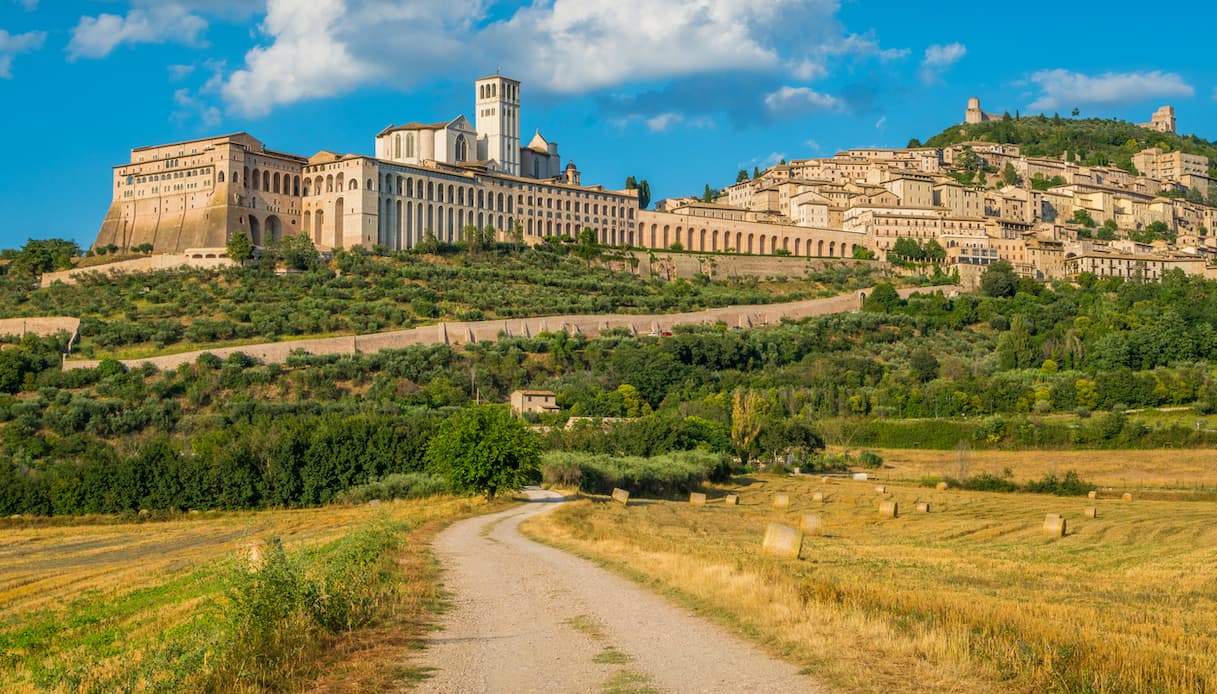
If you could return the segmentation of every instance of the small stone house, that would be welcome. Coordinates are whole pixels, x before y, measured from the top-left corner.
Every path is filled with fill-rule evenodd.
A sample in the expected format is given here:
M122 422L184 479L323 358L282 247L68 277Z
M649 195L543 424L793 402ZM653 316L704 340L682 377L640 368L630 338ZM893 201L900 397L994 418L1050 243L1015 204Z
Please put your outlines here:
M556 403L556 394L550 391L532 390L518 390L511 393L510 400L512 412L517 416L527 413L534 413L553 412L559 409Z

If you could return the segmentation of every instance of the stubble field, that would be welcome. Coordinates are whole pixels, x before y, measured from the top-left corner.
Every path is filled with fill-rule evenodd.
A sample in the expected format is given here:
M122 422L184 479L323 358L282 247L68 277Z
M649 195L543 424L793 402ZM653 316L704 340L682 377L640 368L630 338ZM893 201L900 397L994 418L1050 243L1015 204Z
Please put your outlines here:
M528 522L526 533L591 558L666 593L802 665L831 687L842 691L1191 692L1217 689L1217 507L1212 502L1120 500L1118 495L1098 498L940 491L900 483L878 494L875 482L759 476L738 489L742 505L731 508L714 499L703 509L678 502L641 501L626 508L599 499L582 501ZM822 533L806 538L799 561L764 557L759 548L768 521L797 526L803 513L821 517ZM1066 516L1069 534L1056 540L1043 535L1042 524L1048 512ZM881 520L877 509L884 498L899 502L899 517ZM790 495L790 510L773 510L771 500L778 492ZM914 512L915 502L931 503L930 514ZM1084 518L1085 506L1097 506L1097 519ZM812 501L816 490L827 495L823 504Z

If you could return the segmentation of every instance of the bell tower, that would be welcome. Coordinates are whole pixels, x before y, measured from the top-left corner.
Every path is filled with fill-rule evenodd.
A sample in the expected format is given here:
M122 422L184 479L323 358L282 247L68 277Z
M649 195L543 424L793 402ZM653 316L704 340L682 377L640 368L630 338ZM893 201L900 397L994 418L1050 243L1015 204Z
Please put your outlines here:
M480 159L495 161L503 173L515 176L520 176L520 128L519 117L520 95L520 82L497 74L490 77L480 79L475 82L476 104L476 127L478 138L478 155Z

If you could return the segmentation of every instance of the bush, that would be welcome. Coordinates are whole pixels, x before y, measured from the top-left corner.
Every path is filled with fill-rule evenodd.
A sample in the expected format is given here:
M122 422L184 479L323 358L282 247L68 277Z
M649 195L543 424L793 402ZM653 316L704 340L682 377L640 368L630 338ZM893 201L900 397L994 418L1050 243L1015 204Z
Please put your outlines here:
M860 457L859 464L864 467L875 469L882 467L883 461L882 457L871 451L863 451Z
M608 494L616 487L624 488L639 496L677 497L698 489L714 473L728 464L726 456L705 451L685 451L647 458L637 457L616 457L564 452L552 452L543 456L543 468L555 471L578 467L580 479L580 489L591 493Z
M416 472L401 474L391 474L378 481L349 488L337 494L334 499L340 503L365 503L372 500L412 499L444 494L450 490L444 477L427 473Z

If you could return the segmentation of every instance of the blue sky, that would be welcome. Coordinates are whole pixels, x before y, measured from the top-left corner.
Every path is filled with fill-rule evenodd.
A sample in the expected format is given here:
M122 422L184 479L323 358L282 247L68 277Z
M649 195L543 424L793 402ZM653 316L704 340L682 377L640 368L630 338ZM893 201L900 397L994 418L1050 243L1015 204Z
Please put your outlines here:
M1217 9L1199 3L1168 19L1119 2L1061 2L1042 12L1027 4L924 3L817 0L536 0L530 3L475 0L0 0L0 142L13 174L0 189L0 248L57 235L90 244L110 202L109 168L128 161L129 148L244 130L279 150L310 155L322 149L371 155L374 134L389 123L442 120L472 112L472 79L499 70L523 81L523 137L538 128L584 171L584 182L620 187L629 174L649 179L656 199L732 183L737 170L861 146L904 146L910 137L925 138L962 119L965 99L976 94L988 112L1069 113L1143 121L1159 104L1175 104L1181 132L1217 139L1217 70L1208 52Z

